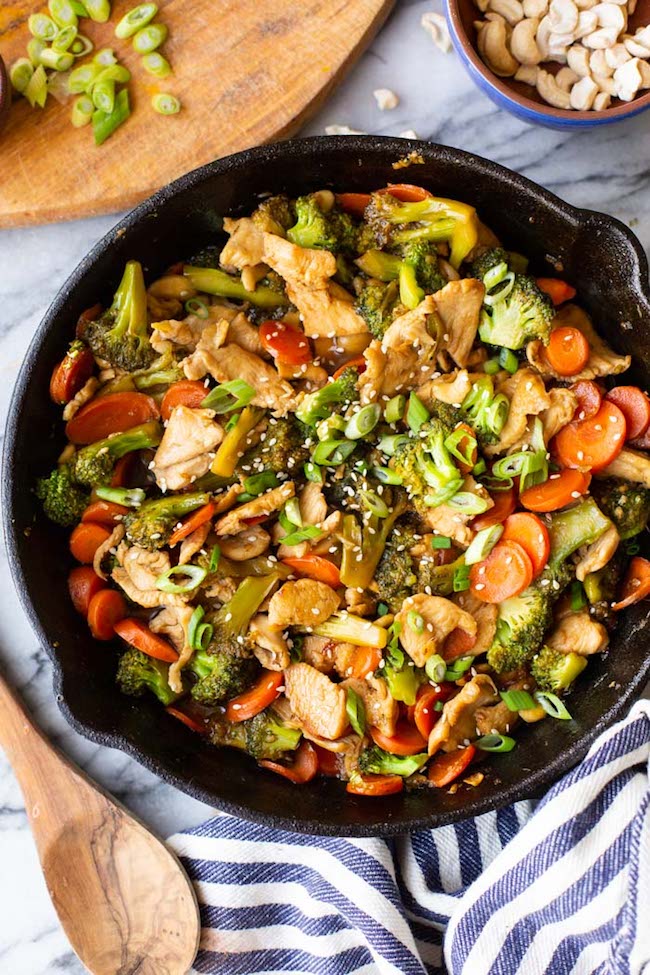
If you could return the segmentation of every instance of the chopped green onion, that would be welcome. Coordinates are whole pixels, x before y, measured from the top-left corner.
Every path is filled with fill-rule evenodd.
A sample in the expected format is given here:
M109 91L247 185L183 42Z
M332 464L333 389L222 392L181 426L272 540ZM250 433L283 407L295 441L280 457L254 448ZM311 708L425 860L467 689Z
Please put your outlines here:
M559 720L572 720L572 716L558 696L550 692L536 691L534 697L538 704L552 717Z
M441 655L433 653L427 660L425 666L425 671L429 680L436 684L442 683L445 679L447 669L447 665Z
M354 441L344 440L336 440L332 439L318 444L315 448L312 457L312 461L316 464L323 466L336 467L347 459L357 446Z
M9 73L11 83L16 91L20 93L24 93L34 72L34 67L28 58L18 58L11 66Z
M467 549L465 553L465 564L472 565L484 560L499 540L504 530L503 526L499 524L481 530L477 533Z
M433 535L431 542L431 548L435 550L438 549L451 549L452 541L450 537L439 535Z
M218 566L221 554L220 548L218 544L215 544L212 549L209 563L208 567L208 571L210 574L215 572Z
M98 82L92 86L92 99L96 109L109 114L112 112L115 104L115 82L110 80L102 82Z
M118 63L105 66L96 79L96 83L102 83L106 81L113 81L117 84L127 84L131 79L131 72L126 68Z
M31 34L36 38L45 42L51 42L55 38L58 31L57 25L51 18L44 14L31 14L28 20L28 28Z
M638 554L640 551L640 545L638 541L633 538L624 544L624 548L626 556L632 556Z
M402 477L389 467L382 466L378 466L371 469L372 474L383 484L396 485L402 485Z
M429 507L437 507L448 502L459 490L463 483L461 477L451 481L442 488L432 494L425 495L423 499L425 504Z
M201 404L201 408L213 410L218 415L240 409L248 405L256 394L256 390L243 380L236 379L221 384L211 391Z
M501 367L500 362L498 357L494 357L489 359L484 363L483 368L485 373L489 375L493 375L499 372Z
M151 100L152 106L157 113L166 116L176 114L181 110L181 104L179 99L172 95L167 93L158 93L153 96Z
M575 612L579 611L585 606L587 601L584 588L581 582L576 580L571 584L571 610Z
M119 504L128 507L138 507L142 504L146 497L145 491L140 488L125 488L105 486L100 486L95 489L95 494L102 500Z
M48 0L48 7L51 17L60 28L72 27L76 28L78 23L78 17L69 0Z
M406 420L407 424L413 433L418 433L422 425L428 421L430 417L429 412L416 394L412 392L409 397Z
M474 657L469 655L458 658L446 666L445 680L451 682L455 682L467 672L474 662Z
M517 712L523 710L527 710L535 708L536 704L532 695L525 691L521 690L508 690L500 692L500 696L510 711Z
M87 8L84 3L81 2L81 0L70 0L70 4L72 8L79 18L86 18L89 16Z
M415 610L410 610L407 615L407 624L412 631L418 634L424 633L425 623L423 616Z
M509 270L507 262L500 262L500 263L490 268L483 277L483 282L487 292L505 280Z
M469 567L463 564L456 569L453 576L452 588L454 592L459 592L467 590L470 586L469 573Z
M168 35L167 25L155 23L144 27L137 32L133 38L133 49L139 54L144 55L155 51L158 47L164 43Z
M314 483L323 485L324 481L323 473L318 465L310 461L304 464L304 472L306 479Z
M93 43L86 35L78 34L70 49L76 58L82 57L91 52L95 48Z
M389 608L387 604L380 602L377 606L377 614L379 618L380 618L388 614Z
M433 708L435 712L440 712L442 711L444 707L443 702L439 701L438 701L434 704Z
M380 451L388 456L393 456L402 445L408 443L410 439L407 435L403 434L383 436L378 442L377 446Z
M73 26L67 26L59 30L56 37L52 43L53 49L60 52L65 52L69 50L76 39L77 35L77 29Z
M278 481L277 476L274 471L266 470L258 474L252 475L243 480L244 491L253 497L257 497L265 491L278 485Z
M68 89L71 94L80 94L89 92L100 73L101 69L96 63L87 63L74 68L70 73L68 80Z
M445 438L444 445L452 456L469 466L473 466L473 458L477 449L477 440L475 435L469 433L466 429L459 427Z
M448 506L469 515L475 515L480 514L488 510L489 505L489 501L471 492L456 492L447 502Z
M391 398L386 405L384 411L384 418L387 423L394 423L398 422L403 418L406 407L406 396L400 394Z
M346 424L344 433L347 439L354 440L360 439L368 435L376 426L379 421L381 414L381 408L377 403L367 405L362 408L351 417Z
M225 427L225 431L229 432L234 429L238 422L241 416L241 413L234 413L229 419Z
M509 490L515 485L512 477L497 478L490 476L484 476L482 479L482 484L491 492L496 492Z
M142 56L141 61L143 68L150 74L158 78L166 78L173 72L170 64L164 56L158 52L154 51Z
M498 436L504 427L508 417L510 406L508 398L503 394L497 394L485 412L485 419L488 427L491 432Z
M472 470L472 474L476 477L478 477L487 471L487 465L485 460L482 457L474 466Z
M84 2L89 18L95 22L101 23L105 23L110 19L111 11L111 5L109 0L84 0Z
M513 351L505 347L500 349L498 360L501 367L512 374L516 373L519 366L519 361Z
M117 128L127 120L130 114L130 109L129 98L127 89L122 89L118 94L115 100L115 106L113 112L107 115L107 114L98 110L93 113L93 132L96 145L101 145L115 132Z
M491 473L492 477L499 479L511 478L520 475L523 464L526 458L526 452L521 451L514 454L509 455L498 460L493 464Z
M384 501L379 497L375 491L371 490L359 490L359 497L363 504L372 514L381 519L388 517L389 511L388 507Z
M307 526L287 535L281 539L281 544L289 546L297 545L304 541L313 540L319 538L323 535L323 531L315 526Z
M60 52L46 46L41 53L40 57L42 65L46 67L60 72L69 70L74 62L74 56L67 52Z
M524 492L528 488L548 480L548 462L545 447L543 450L527 453L521 468L520 481L520 492Z
M303 527L303 521L300 509L299 501L296 497L288 499L284 506L283 512L290 526L291 527L285 530L290 530L294 527Z
M126 39L131 37L137 33L140 29L150 23L156 15L158 11L158 6L154 3L143 3L129 10L121 19L115 27L115 36L121 39Z
M45 106L48 92L47 85L47 77L43 66L39 65L35 70L25 89L24 94L32 107L36 105L42 108Z
M212 625L207 623L201 623L206 612L202 606L198 606L194 611L188 625L188 643L193 650L206 650L212 638L214 630Z
M94 63L102 67L108 67L117 64L117 58L115 55L113 50L109 48L101 48L95 55L93 59Z
M46 45L39 39L33 36L27 44L27 54L33 66L36 67L41 64L40 56Z
M514 748L516 743L514 739L505 735L495 733L483 736L477 740L476 745L480 750L488 752L498 752L500 753L509 752Z
M346 710L349 722L352 728L359 736L364 736L366 728L366 721L365 706L362 698L349 686L347 692Z
M515 281L515 276L513 272L508 272L500 283L496 292L487 289L484 298L484 305L491 307L506 299L513 289Z
M325 441L333 439L342 439L346 426L346 420L338 414L334 414L317 423L316 431L319 441Z
M195 315L201 319L207 319L210 313L209 308L205 301L197 297L186 300L184 307L186 313Z
M177 565L172 567L156 579L155 584L156 588L164 593L177 594L187 593L196 589L205 579L207 575L207 570L199 566L189 564L185 565ZM185 577L187 581L180 583L176 583L172 581L175 576Z

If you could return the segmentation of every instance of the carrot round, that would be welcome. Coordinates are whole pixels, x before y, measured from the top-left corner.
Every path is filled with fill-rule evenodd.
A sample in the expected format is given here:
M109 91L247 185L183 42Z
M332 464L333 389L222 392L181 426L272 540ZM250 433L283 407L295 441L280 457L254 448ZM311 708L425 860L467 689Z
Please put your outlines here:
M77 525L70 535L69 545L71 553L76 560L83 564L91 565L97 550L110 536L110 532L102 525L90 522Z
M436 710L435 705L441 701L441 698L436 687L429 685L423 688L418 694L413 713L413 719L416 727L423 740L427 741L433 727L440 717L442 711Z
M626 423L626 434L628 441L642 436L650 425L650 399L640 388L633 386L618 386L607 393L606 399L616 405L624 415Z
M602 470L616 458L623 448L626 437L626 423L624 415L614 403L605 399L597 413L593 416L577 422L572 422L560 430L553 440L551 448L562 467L596 471Z
M115 525L123 519L124 515L128 513L129 509L125 506L112 502L102 500L98 500L91 503L85 510L82 515L82 523L90 522L100 524L112 530Z
M428 779L434 787L441 788L450 784L464 772L473 759L476 753L476 747L470 744L466 748L452 752L439 754L430 762L428 773Z
M587 339L579 329L571 326L563 326L552 330L548 346L545 349L545 355L553 370L561 376L569 377L578 373L586 366L590 355L590 347Z
M578 404L573 418L580 421L597 413L600 408L603 397L603 391L593 380L581 380L574 384L570 387L571 391L575 394L578 400Z
M66 425L66 435L70 441L76 444L90 444L116 433L123 432L135 426L157 419L159 415L157 404L151 397L139 392L123 392L110 394L95 399L82 408Z
M365 357L362 355L357 355L337 368L332 377L335 380L339 378L347 368L356 368L361 374L365 371L367 364Z
M367 675L372 673L378 668L382 658L382 651L373 647L362 647L360 646L355 648L356 650L354 659L351 666L351 676L360 679L364 679Z
M370 202L370 194L362 193L345 192L336 194L336 201L339 207L348 213L359 218L363 218L365 210Z
M419 186L412 184L389 184L377 192L384 194L389 194L397 199L401 202L420 202L432 196L431 192Z
M262 711L278 697L284 680L282 672L265 670L252 688L229 701L226 706L226 718L232 722L241 722L253 717Z
M369 732L374 742L385 751L391 754L405 756L417 754L426 749L426 739L423 738L418 729L406 721L398 722L394 736L388 736L374 727L370 727Z
M445 661L451 661L465 655L474 647L477 638L460 627L457 627L449 633L443 644L441 655Z
M533 568L533 578L537 577L547 563L550 552L550 539L548 531L544 523L534 514L526 512L518 512L508 517L504 524L504 531L500 541L514 541L519 543L530 558Z
M289 322L273 321L268 321L261 324L258 334L263 347L273 358L290 365L300 365L309 363L314 359L310 341L301 328Z
M640 556L636 556L631 559L622 588L620 600L612 604L612 609L619 611L647 597L650 593L650 561Z
M280 775L297 784L304 784L314 778L319 770L319 760L315 749L310 742L303 740L296 751L294 759L291 765L285 765L269 760L259 760L259 765Z
M91 566L79 566L72 569L68 577L68 586L71 600L76 611L86 618L91 600L96 594L107 586L106 582L97 575Z
M201 723L180 709L172 706L168 706L164 709L168 714L175 718L185 725L191 730L201 735L206 735L208 731L207 725Z
M508 598L518 595L532 583L533 571L531 560L522 546L515 541L500 541L492 550L485 560L472 566L470 572L470 587L473 595L481 601L489 603L499 603Z
M201 381L181 380L169 386L162 399L160 409L161 416L164 421L169 420L171 414L176 407L181 405L191 409L199 408L207 396L209 391Z
M151 631L147 625L141 620L129 617L121 620L115 625L115 632L125 641L147 655L164 662L173 663L179 658L175 649L164 639Z
M107 641L113 639L116 631L116 624L125 617L128 612L126 602L121 593L113 589L106 588L93 595L89 605L87 619L91 633L96 640Z
M322 747L318 745L314 745L318 760L318 770L319 774L329 777L338 777L340 769L339 758L338 754Z
M90 350L86 348L67 353L61 362L54 369L50 383L50 394L52 401L62 406L69 403L81 389L92 375L95 363L94 358Z
M334 588L341 586L340 572L337 566L326 558L313 554L308 554L301 557L291 557L283 559L283 563L291 568L296 574L322 582Z
M112 487L125 487L130 486L130 480L137 453L132 452L125 455L118 460L113 470L110 485Z
M520 501L523 507L533 512L544 513L558 510L573 502L588 491L591 478L589 474L575 469L566 469L550 475L549 479L541 484L532 487L523 492L520 497Z
M561 279L540 277L536 279L537 286L550 297L555 307L574 298L576 294L576 289Z
M471 526L473 530L477 532L489 527L500 524L515 510L516 504L516 494L514 488L510 488L509 490L493 492L490 495L494 505L484 513L475 517L472 521Z
M210 501L199 509L188 516L172 534L169 539L169 545L173 546L191 534L200 527L211 520L215 512L216 507L214 502Z
M364 796L379 797L398 793L403 790L403 780L401 776L395 775L368 775L364 776L358 775L348 782L346 786L346 791L351 794Z

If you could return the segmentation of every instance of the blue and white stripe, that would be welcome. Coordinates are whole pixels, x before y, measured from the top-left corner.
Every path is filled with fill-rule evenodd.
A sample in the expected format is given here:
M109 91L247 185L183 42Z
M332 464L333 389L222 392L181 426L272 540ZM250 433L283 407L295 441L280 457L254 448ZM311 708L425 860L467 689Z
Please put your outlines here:
M636 704L627 719L600 736L580 766L555 785L536 809L526 802L455 825L389 840L313 837L282 832L220 815L187 834L177 834L170 840L194 880L201 907L203 934L194 972L227 975L310 973L317 975L531 975L650 975L650 701Z

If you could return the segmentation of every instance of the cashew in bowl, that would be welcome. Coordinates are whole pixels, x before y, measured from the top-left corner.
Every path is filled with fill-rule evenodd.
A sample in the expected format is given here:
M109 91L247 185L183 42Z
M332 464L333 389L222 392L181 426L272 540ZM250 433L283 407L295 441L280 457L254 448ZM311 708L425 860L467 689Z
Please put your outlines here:
M614 79L616 87L616 93L621 100L630 101L634 98L639 89L644 89L650 87L650 65L638 58L633 58L615 70Z
M569 109L571 106L569 93L562 90L558 85L553 75L544 70L539 70L537 80L537 89L542 98L549 104L560 109Z
M540 18L548 12L549 0L523 0L523 10L526 18Z
M574 33L575 39L578 40L596 30L598 26L598 19L593 10L584 10L579 13L577 26Z
M548 16L551 24L552 30L554 34L572 34L576 27L578 22L578 9L572 0L551 0Z
M529 65L522 65L517 71L514 78L517 81L528 84L534 87L536 86L538 71L539 70L537 66Z
M580 80L578 75L569 67L565 66L559 70L555 77L556 84L564 91L569 92L574 85Z
M490 0L489 9L501 15L513 27L524 18L524 13L522 3L518 0Z
M543 60L544 61L549 59L549 42L552 31L552 25L549 17L547 14L540 22L537 32L536 41Z
M589 76L590 72L589 57L590 52L584 46L575 44L567 51L567 58L569 67L577 74L582 77Z
M507 34L505 20L491 20L480 32L477 41L479 51L494 73L500 77L508 77L514 75L519 65L508 49L506 41Z
M510 49L513 56L521 65L528 66L538 65L542 57L536 42L536 37L539 21L535 18L521 20L514 28L510 41Z
M592 8L592 12L596 13L599 27L611 28L615 28L617 36L627 28L627 13L622 7L610 2L603 2Z
M601 90L594 100L593 109L597 111L601 111L605 110L609 108L611 104L611 95Z
M583 38L582 43L586 46L595 49L601 48L604 49L612 46L616 43L618 36L618 32L615 27L602 27Z
M591 52L589 59L589 65L591 74L606 77L613 76L614 70L608 63L606 57L606 52L602 49L598 49Z
M580 81L573 85L570 94L570 103L572 108L579 111L586 111L591 109L595 98L598 93L598 87L591 77L582 77Z

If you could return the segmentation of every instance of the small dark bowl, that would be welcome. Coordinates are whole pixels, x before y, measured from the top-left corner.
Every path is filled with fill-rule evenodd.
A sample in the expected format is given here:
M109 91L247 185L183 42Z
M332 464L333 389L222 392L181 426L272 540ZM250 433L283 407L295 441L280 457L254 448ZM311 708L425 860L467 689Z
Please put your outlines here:
M446 824L537 794L577 762L600 732L625 713L644 688L650 666L646 629L650 611L645 603L624 613L608 656L590 661L588 673L571 695L572 722L547 721L521 729L516 750L485 763L486 779L479 789L462 788L454 795L430 789L381 799L353 798L334 780L319 780L299 789L234 751L214 749L166 714L152 698L136 702L119 694L114 687L115 657L110 646L95 643L69 601L66 577L71 564L66 534L44 519L30 487L53 466L63 443L60 412L49 400L48 385L53 364L62 357L80 313L98 301L109 302L126 259L137 258L145 266L149 279L218 238L223 215L250 211L260 191L300 193L328 185L338 190L363 191L397 181L418 182L438 194L471 202L508 245L530 256L540 272L549 262L574 284L603 334L621 351L635 354L634 379L650 386L650 297L647 262L638 241L624 225L602 214L572 208L530 181L497 165L455 149L395 139L345 137L294 141L250 150L212 163L181 178L135 209L97 245L67 280L41 324L23 364L11 405L4 452L4 521L10 561L24 609L54 665L54 690L66 718L78 732L103 745L120 748L169 783L229 813L292 830L318 834L363 836L399 833ZM396 170L391 165L411 151L421 154L424 164Z

